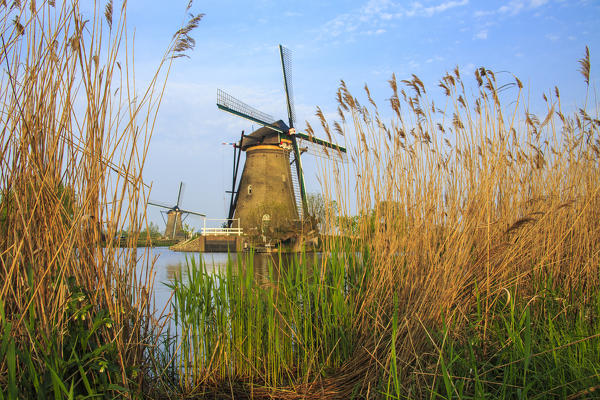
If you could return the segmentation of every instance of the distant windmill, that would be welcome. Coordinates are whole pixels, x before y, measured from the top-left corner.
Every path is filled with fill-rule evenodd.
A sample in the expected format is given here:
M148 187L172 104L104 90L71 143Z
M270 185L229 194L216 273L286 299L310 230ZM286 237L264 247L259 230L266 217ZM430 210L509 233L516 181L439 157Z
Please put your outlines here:
M253 228L257 218L254 214L260 210L267 210L260 220L272 222L268 209L276 210L283 221L278 221L284 224L292 220L302 219L307 211L305 188L300 155L305 152L334 159L346 159L346 149L335 144L298 132L294 129L295 115L291 78L291 55L288 49L279 44L279 50L282 67L289 125L240 101L221 90L217 89L217 104L218 108L263 126L249 135L242 134L239 142L234 144L234 162L231 196L228 218L230 226L234 216L239 219L243 229ZM239 169L241 151L246 151L246 160L239 184L236 183ZM291 170L292 164L294 168L293 174Z
M147 204L166 209L167 219L164 237L171 239L185 239L185 233L183 229L183 221L189 214L205 217L205 215L194 211L184 210L180 208L184 186L183 182L180 182L178 195L177 198L177 202L174 206L170 206L165 203L151 202Z

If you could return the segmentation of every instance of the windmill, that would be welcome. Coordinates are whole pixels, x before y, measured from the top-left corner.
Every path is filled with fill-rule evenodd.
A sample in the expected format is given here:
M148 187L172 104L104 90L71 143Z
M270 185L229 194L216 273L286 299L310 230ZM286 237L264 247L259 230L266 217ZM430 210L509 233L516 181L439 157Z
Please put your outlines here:
M183 222L190 214L205 217L205 215L194 211L184 210L180 208L184 186L183 182L180 182L178 195L177 196L177 202L174 206L170 206L164 203L152 202L149 201L147 204L166 209L167 211L161 211L161 213L167 213L167 218L166 227L164 237L171 239L185 239L185 233L183 229Z
M234 216L240 220L240 224L244 231L255 228L262 223L268 223L273 227L289 224L290 221L301 221L307 213L307 206L302 164L300 156L305 152L334 159L344 160L346 156L346 149L330 142L313 137L295 130L295 114L292 83L291 52L280 44L279 48L286 98L288 124L248 105L219 89L217 91L217 104L218 108L263 126L247 136L242 132L239 142L233 144L234 153L232 185L228 219L230 225ZM239 171L241 152L246 152L245 162L239 183L237 179Z

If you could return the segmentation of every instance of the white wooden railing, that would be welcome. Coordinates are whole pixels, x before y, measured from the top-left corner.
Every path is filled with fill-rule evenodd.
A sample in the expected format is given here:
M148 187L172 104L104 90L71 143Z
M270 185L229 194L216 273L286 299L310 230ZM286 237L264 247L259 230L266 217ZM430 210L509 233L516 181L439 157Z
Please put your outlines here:
M203 228L202 233L202 235L241 235L242 233L242 229L240 228L212 228L208 227L210 228Z
M221 227L207 227L206 224L207 221L218 221L223 225L230 220L227 219L210 219L204 218L204 225L201 231L203 236L210 235L236 235L240 236L244 232L240 226L240 222L239 218L231 220L234 222L231 224L238 227L227 228Z

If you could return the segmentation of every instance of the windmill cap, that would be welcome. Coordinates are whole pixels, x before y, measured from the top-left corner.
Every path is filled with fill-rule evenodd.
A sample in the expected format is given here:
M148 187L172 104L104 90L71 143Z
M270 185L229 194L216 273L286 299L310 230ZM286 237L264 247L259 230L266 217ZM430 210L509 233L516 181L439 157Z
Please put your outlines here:
M244 136L241 147L244 151L249 147L260 145L264 145L269 144L278 145L280 142L280 133L274 130L267 126L263 126L255 131L248 135ZM270 125L284 132L288 132L290 128L281 120L277 121Z

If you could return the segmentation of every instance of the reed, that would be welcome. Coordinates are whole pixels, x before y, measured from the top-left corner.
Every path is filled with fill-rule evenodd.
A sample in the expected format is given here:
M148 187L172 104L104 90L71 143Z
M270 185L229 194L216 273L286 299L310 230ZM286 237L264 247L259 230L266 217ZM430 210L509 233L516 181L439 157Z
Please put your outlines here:
M81 14L78 0L61 2L2 2L0 9L1 52L0 99L0 155L0 319L2 335L0 350L0 393L9 398L131 397L140 394L146 372L145 353L153 327L149 297L152 286L152 271L146 252L136 250L137 234L129 235L127 248L120 248L116 233L125 227L136 233L146 222L143 208L149 189L142 181L142 172L153 127L171 60L190 47L189 32L200 19L195 16L176 36L148 86L136 87L131 39L126 34L126 4L114 10L112 0L105 5L94 3L92 16ZM141 258L145 267L139 269L136 262Z
M323 231L338 235L327 235L323 258L315 263L304 258L283 269L273 266L256 281L252 263L229 266L225 274L211 275L192 261L186 279L174 281L174 320L177 324L177 340L170 339L170 382L180 393L253 398L396 398L583 398L595 395L599 387L600 294L599 269L600 143L598 115L588 115L587 92L582 106L569 114L563 110L558 88L542 96L547 109L541 119L530 112L523 98L524 87L517 77L477 68L472 81L463 79L458 67L440 80L444 101L435 105L418 76L404 80L390 79L391 94L388 107L381 112L365 85L366 107L351 94L343 80L337 93L339 121L327 121L318 109L321 127L329 138L337 134L350 150L350 164L323 166L324 204L335 198L338 208L326 211ZM580 70L589 86L589 52L587 48Z
M353 351L355 343L352 326L354 319L354 303L360 296L361 268L347 268L360 262L356 257L343 256L339 253L321 261L316 255L292 257L283 262L280 256L256 271L252 255L238 261L236 265L229 261L226 272L209 273L201 262L191 258L185 277L176 278L171 286L174 292L173 303L175 331L174 372L180 388L186 393L222 391L226 394L252 393L259 397L279 388L287 388L299 385L318 386L317 382L330 371L340 366Z
M477 396L472 385L460 395L453 389L464 377L451 377L447 350L449 343L467 343L474 334L479 346L477 360L489 366L499 362L516 343L515 332L534 335L538 345L552 335L550 325L537 321L558 318L559 333L566 336L584 313L592 322L598 319L597 301L599 290L599 191L600 123L586 92L583 103L570 113L564 112L558 88L542 95L546 110L540 118L530 112L523 98L523 85L517 77L483 68L476 69L473 80L464 79L457 67L438 82L445 99L434 104L426 87L416 75L406 80L389 79L391 90L388 107L381 112L365 85L365 102L353 96L343 81L338 91L339 121L326 121L321 114L322 129L329 135L339 134L349 144L351 161L346 167L323 171L327 197L336 199L342 213L329 224L355 238L355 246L377 256L371 258L373 273L356 314L357 351L340 370L344 372L339 387L334 373L329 384L330 389L348 386L348 369L359 364L351 380L367 398L376 391L384 397L436 398L444 378L447 398ZM525 305L559 290L567 308L582 310L562 320L559 314L539 314ZM498 380L505 393L527 393L530 375L518 374L523 380ZM582 390L598 379L598 353L588 352L594 366L582 368L592 376L567 387ZM544 351L574 355L578 350L560 341L547 343ZM580 332L586 347L597 344L597 324ZM512 293L511 303L521 306L518 316L499 307L507 292ZM589 88L589 53L587 49L580 69ZM536 364L542 356L530 348L528 352ZM538 382L552 382L541 378L544 369L537 367ZM509 328L500 323L502 317L512 322ZM356 222L350 231L348 225L352 213ZM358 214L350 208L351 198L357 206ZM383 115L391 115L390 121L385 123ZM439 341L438 332L447 333ZM349 394L343 389L339 399Z
M566 296L567 292L546 281L540 284L535 298L525 299L513 290L505 292L506 297L496 304L490 314L489 332L484 355L480 327L481 313L475 312L468 318L467 325L460 328L461 335L453 334L456 322L448 323L437 338L433 339L439 353L439 378L430 390L439 398L480 398L489 397L501 399L520 398L540 399L545 398L597 398L600 358L599 291L590 299L594 304L583 304L577 301L571 303ZM433 371L428 371L429 378L437 374Z

